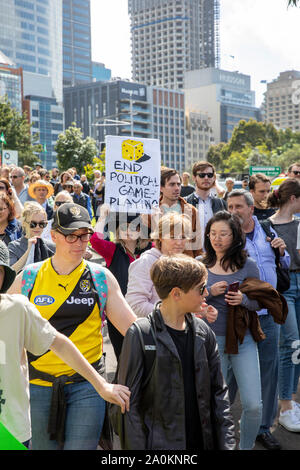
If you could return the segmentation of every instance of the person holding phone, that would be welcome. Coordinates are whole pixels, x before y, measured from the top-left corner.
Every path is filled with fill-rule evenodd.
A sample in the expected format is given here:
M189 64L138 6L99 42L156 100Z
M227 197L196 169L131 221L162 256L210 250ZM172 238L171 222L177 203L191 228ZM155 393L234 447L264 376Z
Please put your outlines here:
M247 331L242 344L238 344L238 354L228 354L224 352L226 342L227 318L229 307L242 305L250 311L260 310L257 302L248 298L246 294L242 293L239 287L246 278L259 278L259 272L256 262L248 256L245 250L245 236L242 230L239 218L226 211L220 211L211 218L206 226L204 246L205 254L202 260L206 267L208 272L207 289L209 294L206 298L206 303L218 309L218 318L210 326L215 333L220 352L222 372L226 383L229 383L233 373L239 389L242 408L242 412L240 424L240 438L239 449L244 450L251 450L254 446L257 433L261 423L262 412L261 385L257 345L251 334Z

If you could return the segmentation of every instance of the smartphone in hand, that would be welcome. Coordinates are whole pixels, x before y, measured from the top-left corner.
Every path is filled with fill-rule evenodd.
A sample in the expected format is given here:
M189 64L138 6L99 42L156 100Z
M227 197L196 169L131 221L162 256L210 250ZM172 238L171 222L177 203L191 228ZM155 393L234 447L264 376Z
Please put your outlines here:
M239 281L235 282L231 284L229 284L228 288L228 292L237 292L239 289L239 282L237 282Z

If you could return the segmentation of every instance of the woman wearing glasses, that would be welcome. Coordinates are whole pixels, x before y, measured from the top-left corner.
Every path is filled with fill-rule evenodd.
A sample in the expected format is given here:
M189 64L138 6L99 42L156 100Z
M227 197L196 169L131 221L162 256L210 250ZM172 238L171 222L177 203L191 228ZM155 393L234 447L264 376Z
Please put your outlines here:
M52 241L44 239L42 236L43 231L47 226L47 215L44 209L36 201L27 201L24 205L21 221L22 225L23 235L20 239L10 242L8 245L10 261L10 266L18 273L28 264L35 262L44 260L52 256L55 252L55 245Z
M259 310L259 306L256 300L251 300L239 290L239 286L246 278L259 278L259 271L255 261L247 256L245 249L245 236L242 230L240 222L237 216L232 215L226 211L220 211L209 220L205 232L205 253L203 261L208 271L207 287L209 294L206 300L208 304L214 306L218 311L218 318L211 326L216 335L221 360L222 370L225 381L229 384L233 373L239 389L242 406L242 413L240 425L240 450L251 450L254 446L257 433L261 423L262 410L260 377L257 345L248 329L242 343L238 345L238 354L225 354L227 327L228 311L231 306L242 306L251 311Z
M37 266L32 264L18 275L8 293L22 293L28 296L30 301L36 306L44 318L49 318L58 331L65 334L77 347L92 366L102 375L106 372L103 357L103 339L102 332L104 313L123 336L136 318L123 296L116 280L109 270L96 264L85 261L83 257L93 232L89 215L86 209L74 203L62 204L55 212L51 235L57 249L54 255ZM30 382L30 395L32 430L32 450L97 450L105 415L106 401L118 404L122 407L122 411L128 410L128 395L122 386L109 384L102 378L103 388L100 396L91 385L50 351L40 356L28 355Z

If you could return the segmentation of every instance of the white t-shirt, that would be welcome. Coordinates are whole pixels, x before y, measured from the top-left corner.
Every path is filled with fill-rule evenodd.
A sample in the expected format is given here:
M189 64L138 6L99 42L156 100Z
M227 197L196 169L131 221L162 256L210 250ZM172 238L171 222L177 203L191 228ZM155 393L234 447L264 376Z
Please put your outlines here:
M25 349L35 355L41 355L48 351L55 338L57 332L46 320L42 318L39 312L34 305L30 303L26 296L19 294L10 295L6 294L1 294L0 299L0 421L14 437L21 442L25 442L31 438L30 406L29 393L28 363Z

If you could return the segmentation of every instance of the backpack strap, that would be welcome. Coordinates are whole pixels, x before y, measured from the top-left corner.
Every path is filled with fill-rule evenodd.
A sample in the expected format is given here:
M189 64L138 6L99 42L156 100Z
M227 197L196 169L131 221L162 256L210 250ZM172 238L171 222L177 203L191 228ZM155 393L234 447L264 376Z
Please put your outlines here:
M268 237L272 239L273 239L275 234L271 230L270 228L274 226L273 225L272 223L269 219L265 219L260 222L260 224ZM280 262L280 256L279 249L277 248L272 248L274 252L275 256L275 261L277 266Z
M148 317L142 317L144 318L139 318L135 321L135 325L137 329L142 347L144 355L144 368L142 388L146 387L152 375L154 369L156 356L156 345L155 338L150 318Z
M37 274L40 268L44 261L34 263L27 266L24 268L22 276L22 280L21 293L27 297L29 297L30 293L31 292L34 285Z
M100 316L102 321L102 327L106 317L105 312L105 308L108 291L107 282L106 278L105 273L102 267L97 264L92 262L86 261L86 263L90 271L94 285L98 295L98 304L100 312Z

